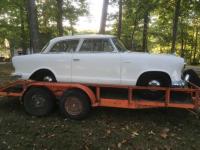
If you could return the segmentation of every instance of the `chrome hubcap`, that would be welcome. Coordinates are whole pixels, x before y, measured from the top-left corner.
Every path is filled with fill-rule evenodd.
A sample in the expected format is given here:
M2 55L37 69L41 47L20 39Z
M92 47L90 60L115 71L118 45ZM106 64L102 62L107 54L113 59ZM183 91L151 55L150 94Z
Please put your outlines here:
M53 81L52 77L48 76L45 76L43 79L43 81L52 82Z
M152 81L148 82L148 85L151 86L160 86L161 85L159 81L155 80L150 80Z

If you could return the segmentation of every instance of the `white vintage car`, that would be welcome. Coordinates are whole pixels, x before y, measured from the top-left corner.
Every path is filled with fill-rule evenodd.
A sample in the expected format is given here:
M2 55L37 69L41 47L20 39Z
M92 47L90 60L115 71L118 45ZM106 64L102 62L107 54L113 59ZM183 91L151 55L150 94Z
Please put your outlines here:
M104 84L127 85L137 85L146 86L150 85L157 86L166 86L181 85L182 81L181 77L184 66L184 59L171 55L161 54L163 55L145 53L133 52L128 51L116 37L109 35L78 35L74 36L65 36L52 39L43 49L41 53L21 56L15 56L12 60L15 70L14 75L20 76L23 79L29 79L41 81L67 82L86 83Z

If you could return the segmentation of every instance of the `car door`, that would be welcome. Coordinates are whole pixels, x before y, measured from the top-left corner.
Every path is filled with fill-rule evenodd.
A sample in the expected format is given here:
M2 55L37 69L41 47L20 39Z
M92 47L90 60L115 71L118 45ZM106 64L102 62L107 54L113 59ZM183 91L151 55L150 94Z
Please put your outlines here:
M120 84L120 56L118 53L114 52L114 48L109 38L105 39L83 39L82 45L80 47L79 51L73 54L72 59L72 81L75 82L90 83L111 84Z
M44 60L41 60L45 62L46 62L46 66L48 66L48 68L52 68L51 69L55 74L57 81L71 82L71 60L73 52L75 51L79 42L78 38L73 40L65 40L59 41L54 44L53 45L50 49L48 53L45 56Z

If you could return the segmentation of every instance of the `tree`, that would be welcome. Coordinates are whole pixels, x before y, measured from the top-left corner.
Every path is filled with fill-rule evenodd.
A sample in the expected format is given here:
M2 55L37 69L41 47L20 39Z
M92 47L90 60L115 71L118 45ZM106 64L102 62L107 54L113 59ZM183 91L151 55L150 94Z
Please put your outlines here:
M62 9L63 4L63 0L57 0L57 26L59 35L62 36L64 32L63 27L63 23L62 25L63 19L63 7Z
M39 51L40 45L43 46L48 41L54 37L59 35L57 26L58 16L58 8L57 1L53 0L34 0L36 1L20 0L14 1L8 0L0 1L0 16L0 50L5 48L4 44L5 38L9 42L11 55L13 55L16 49L22 49L24 54L28 47L33 46L39 48L33 48ZM62 27L66 34L70 32L75 33L76 31L73 26L75 25L79 17L88 14L88 5L86 0L64 0L62 5L63 11L62 17L63 21L69 22L69 25ZM37 40L36 42L32 37L39 37L39 45ZM30 6L32 11L35 11L34 15L30 14ZM29 20L32 19L36 20L36 24L32 21ZM36 31L36 36L30 30ZM33 4L29 2L36 2ZM36 6L37 8L37 14L36 11ZM33 42L36 43L37 44L33 44ZM34 39L38 39L38 38L34 38Z
M180 15L180 8L181 0L176 0L175 4L175 8L173 22L172 36L172 40L171 53L174 53L176 50L176 46L175 48L176 44L177 32L178 23L178 19Z
M143 33L143 39L142 50L146 52L148 51L147 44L148 38L147 40L148 36L148 31L149 17L149 13L150 12L146 11L144 13L144 18Z
M32 49L34 53L39 52L40 45L39 44L39 39L38 24L36 11L35 0L27 0L27 6L28 18L29 22L30 38L30 49Z
M197 26L196 29L195 38L194 45L194 49L193 60L193 64L197 64L196 59L197 50L198 42L198 34L199 30Z
M119 11L118 24L118 35L117 33L119 40L121 36L121 31L122 33L121 29L122 31L122 0L119 0L118 4L119 2L118 6L119 4Z
M25 24L25 19L27 19L25 15L24 17L24 12L26 14L25 10L23 6L24 5L20 6L22 5L18 5L20 12L20 22L21 26L20 24L21 29L20 27L21 31L21 35L20 33L21 37L21 47L24 55L25 53L26 55L26 48L27 50L26 44L26 40L28 39L26 39ZM22 2L25 4L25 1Z
M142 2L143 8L143 37L142 50L146 52L148 52L148 28L150 19L149 18L150 12L151 12L155 9L157 5L159 0L153 0L149 1L143 0L143 4Z
M39 21L40 33L43 33L44 37L45 35L44 39L47 43L46 38L49 38L57 36L61 36L64 34L70 34L70 31L72 34L76 32L76 29L75 31L74 26L78 20L80 16L83 16L88 14L88 4L86 0L56 0L46 0L44 4L44 0L40 0L37 5L39 12L38 10L39 18L38 16ZM62 5L61 6L60 1L62 1ZM63 22L65 22L65 25L63 25ZM59 5L58 6L58 1L59 1ZM50 34L51 36L48 35Z
M12 57L14 53L14 49L16 49L20 48L24 51L22 52L25 53L28 46L28 41L29 37L28 32L27 26L28 28L27 19L27 12L25 8L26 7L26 3L25 0L21 0L15 1L3 0L5 1L0 1L0 5L2 6L0 9L0 47L3 47L5 39L8 40L10 47L10 53Z
M105 30L107 17L107 12L109 1L110 0L105 0L103 1L102 14L101 21L99 33L101 34L105 34Z

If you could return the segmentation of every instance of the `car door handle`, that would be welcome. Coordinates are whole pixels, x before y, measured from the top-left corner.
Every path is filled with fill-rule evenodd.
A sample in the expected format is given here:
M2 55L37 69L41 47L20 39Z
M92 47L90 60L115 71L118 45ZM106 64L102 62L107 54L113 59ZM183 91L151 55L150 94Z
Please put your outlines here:
M131 63L131 61L124 61L124 63Z
M73 61L80 61L80 59L74 58Z

